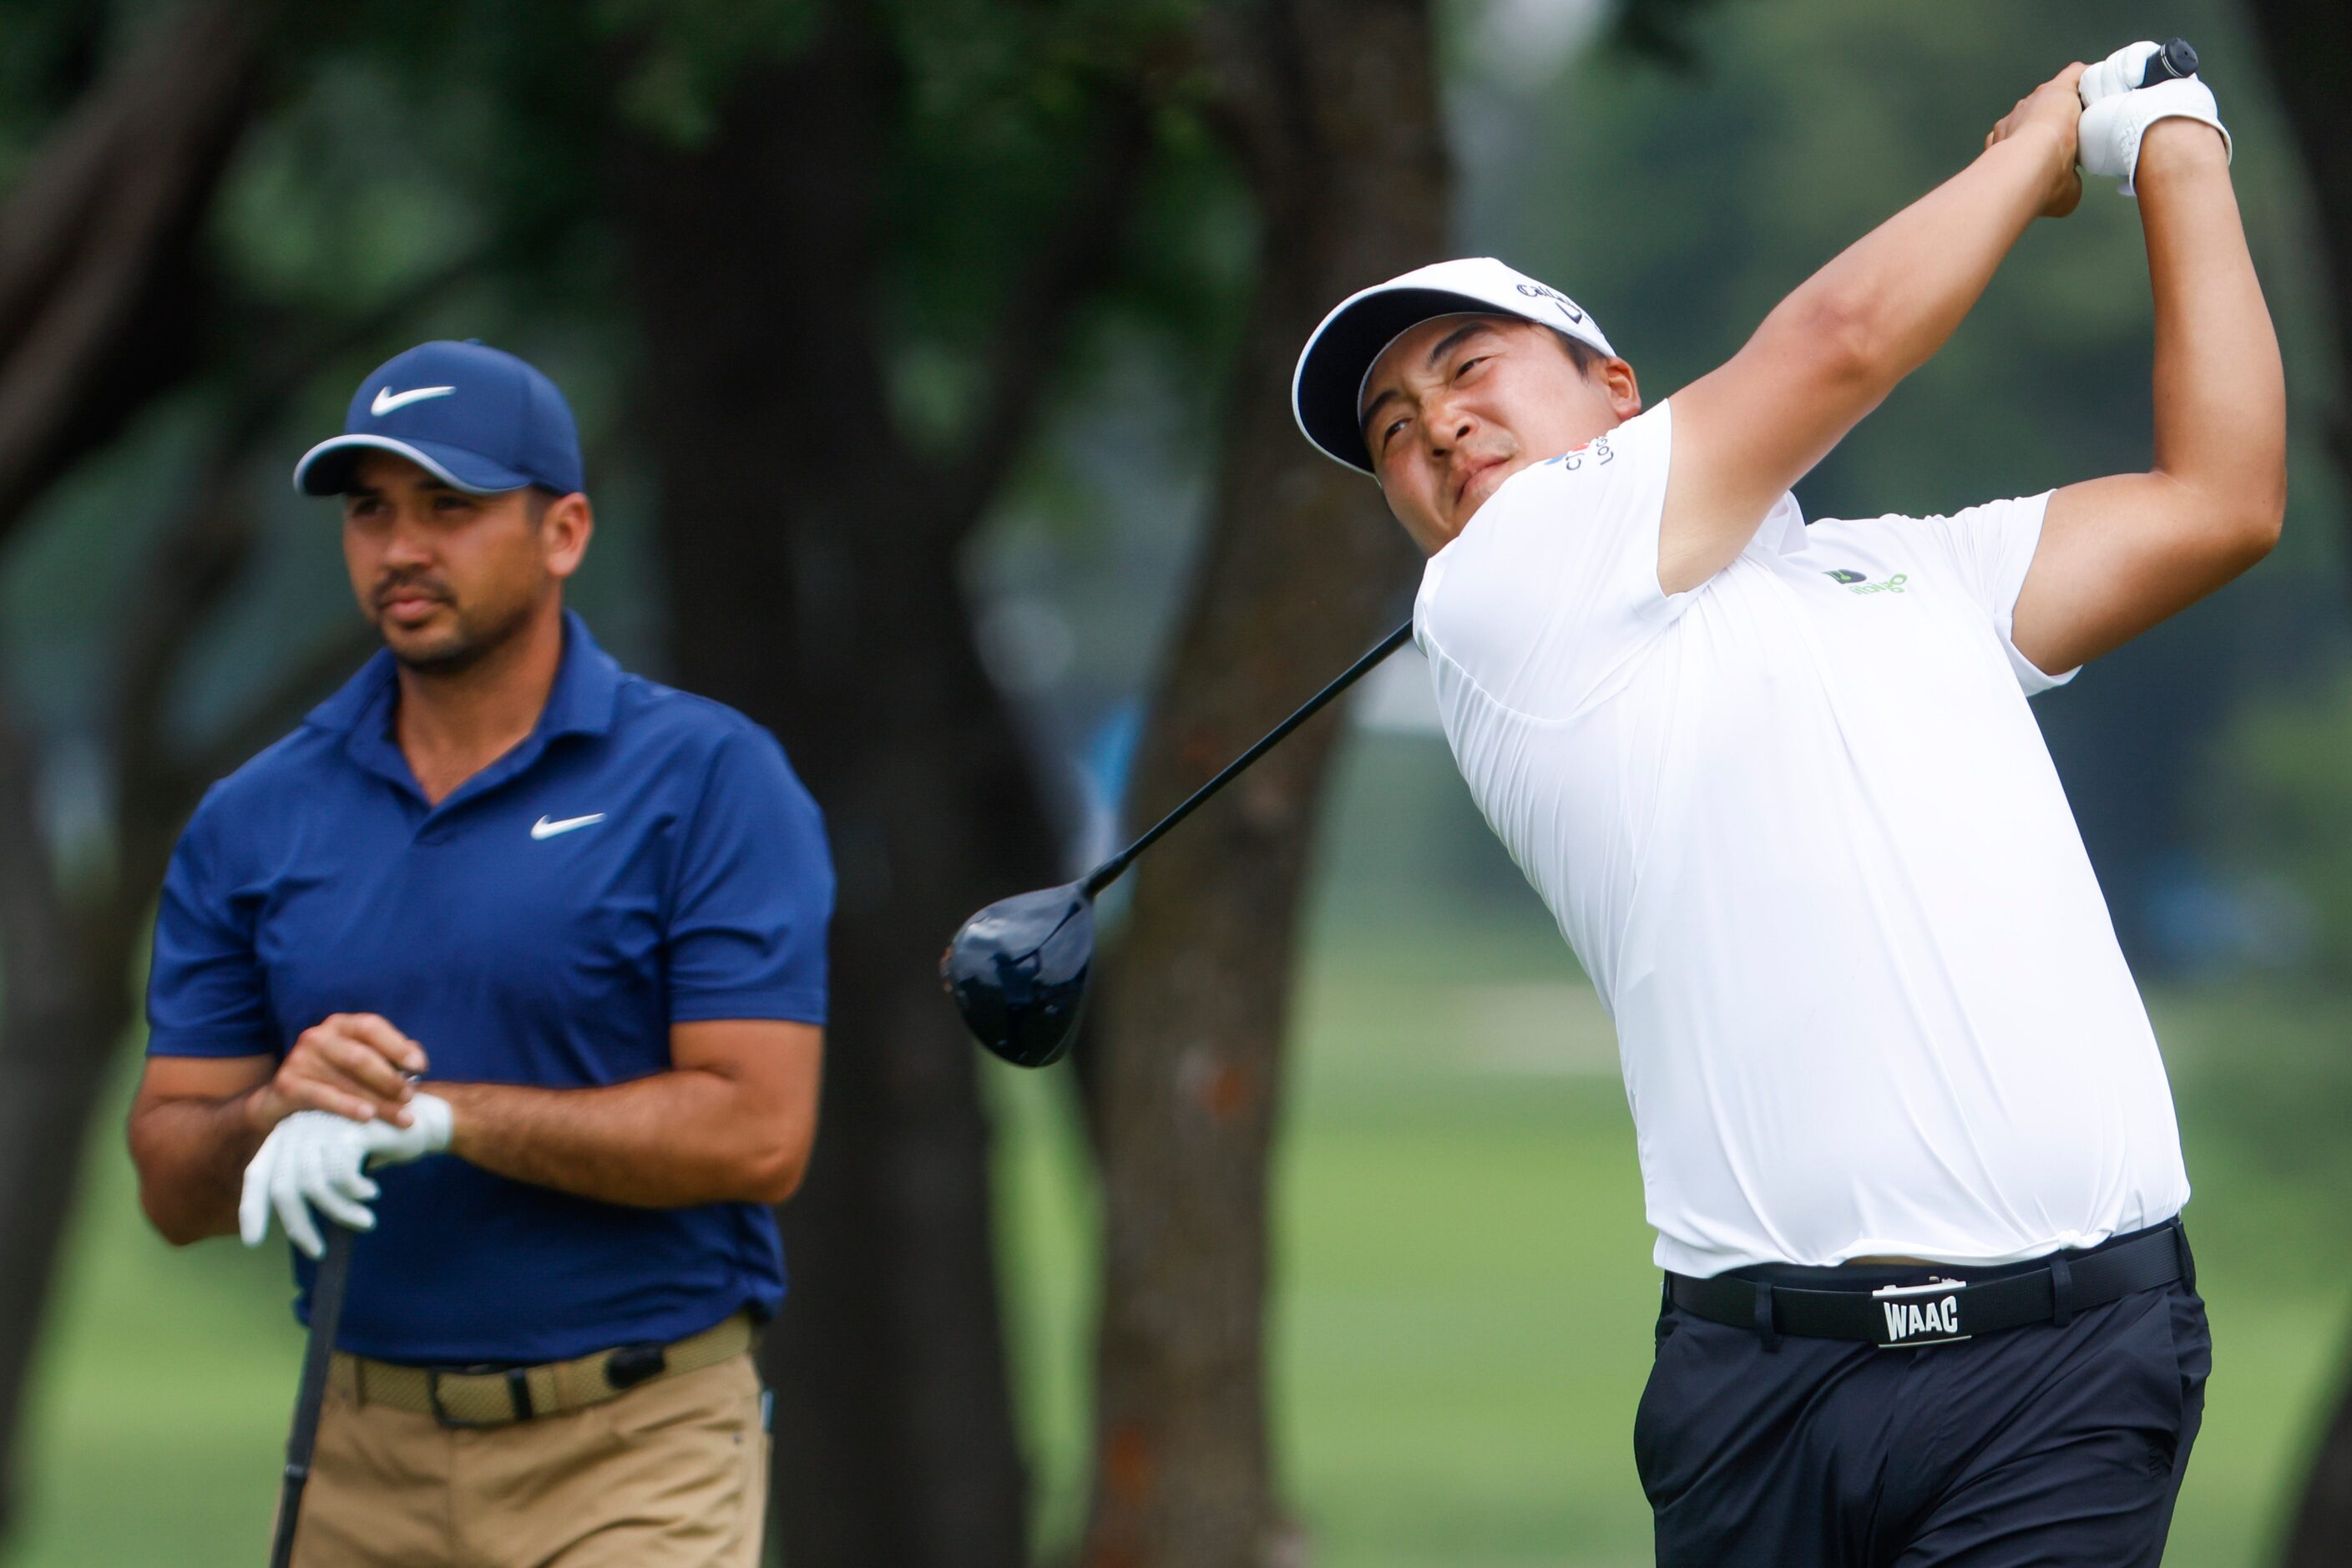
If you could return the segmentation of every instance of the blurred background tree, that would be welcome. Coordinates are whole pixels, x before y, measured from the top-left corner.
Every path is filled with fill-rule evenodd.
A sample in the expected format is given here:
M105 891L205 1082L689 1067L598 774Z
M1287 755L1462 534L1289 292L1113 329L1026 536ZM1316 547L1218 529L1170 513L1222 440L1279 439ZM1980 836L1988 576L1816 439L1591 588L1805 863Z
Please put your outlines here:
M51 120L36 149L19 145L0 228L0 544L18 531L42 494L115 440L144 405L186 383L200 366L201 232L221 177L250 112L257 58L251 17L234 5L190 5L100 70L88 21L67 7L45 7L26 18L25 48L10 50L16 121ZM21 1401L86 1126L126 1020L131 959L167 845L194 799L152 744L144 700L175 648L173 613L152 605L121 641L107 704L92 723L114 730L122 783L108 818L108 864L81 866L42 820L43 760L36 728L16 695L0 689L0 1484L12 1472ZM181 603L202 595L217 577L217 520L199 514L209 495L181 515L158 558L197 570L173 585ZM209 59L210 70L184 70L189 58Z
M1103 1023L1084 1043L1104 1217L1090 1503L1081 1562L1110 1568L1291 1562L1303 1553L1274 1473L1265 1352L1272 1162L1310 847L1339 727L1328 720L1293 737L1234 787L1236 798L1139 865L1116 965L1107 965ZM1402 616L1415 568L1407 542L1378 517L1361 481L1307 447L1282 418L1297 345L1335 300L1371 279L1406 270L1443 248L1448 184L1425 0L1283 0L1207 14L1200 29L1206 116L1245 181L1255 223L1255 289L1232 369L1223 428L1196 447L1214 471L1208 530L1128 792L1136 827L1157 819L1350 661Z
M603 526L575 601L627 663L740 705L778 731L826 806L842 875L833 1056L817 1168L785 1215L795 1298L764 1353L778 1390L778 1532L793 1563L1288 1561L1375 1563L1639 1561L1646 1525L1622 1449L1654 1295L1606 1022L1449 771L1413 655L1142 868L1081 1058L1089 1093L978 1065L933 987L939 942L977 904L1066 875L1210 769L1401 614L1412 571L1376 498L1295 439L1280 394L1296 340L1340 293L1442 250L1502 253L1593 307L1658 396L1710 366L1811 267L1973 153L1985 124L2033 81L2146 26L2120 0L2068 10L1990 0L1966 25L1852 0L761 0L281 8L222 0L0 0L0 1463L34 1479L22 1563L246 1561L259 1538L291 1374L283 1263L222 1247L171 1255L137 1228L116 1135L148 910L162 855L203 784L283 728L362 656L329 519L284 481L368 366L425 336L483 336L545 364L580 411ZM2168 24L2199 42L2238 139L2241 198L2289 354L2295 491L2286 545L2257 574L2037 704L2167 1047L2200 1193L2196 1223L2224 1363L2179 1531L2183 1561L2250 1562L2294 1540L2297 1563L2341 1561L2352 1417L2326 1430L2352 1257L2336 1215L2352 1184L2343 799L2352 799L2339 485L2320 419L2343 375L2347 142L2326 107L2341 20L2261 1L2194 0ZM2078 217L2032 233L1958 339L1804 486L1810 512L1940 510L2147 461L2147 286L2131 206L2095 193Z

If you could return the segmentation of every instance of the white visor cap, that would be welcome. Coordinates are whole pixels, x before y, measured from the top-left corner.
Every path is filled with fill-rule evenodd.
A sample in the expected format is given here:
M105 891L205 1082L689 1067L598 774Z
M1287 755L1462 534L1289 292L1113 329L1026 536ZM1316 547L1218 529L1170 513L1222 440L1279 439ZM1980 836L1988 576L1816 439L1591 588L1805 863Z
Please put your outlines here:
M1565 295L1493 258L1465 258L1423 267L1354 294L1330 311L1311 334L1297 363L1293 390L1294 415L1302 432L1318 449L1350 468L1370 475L1359 413L1363 384L1379 355L1403 332L1438 316L1468 312L1515 316L1559 331L1613 358L1616 352L1585 310Z

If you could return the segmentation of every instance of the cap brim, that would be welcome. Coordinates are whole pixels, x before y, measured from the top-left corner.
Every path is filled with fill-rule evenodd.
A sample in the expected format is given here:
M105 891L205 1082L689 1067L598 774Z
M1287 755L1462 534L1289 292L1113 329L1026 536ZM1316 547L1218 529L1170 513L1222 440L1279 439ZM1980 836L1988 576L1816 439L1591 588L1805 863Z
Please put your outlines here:
M1364 378L1380 353L1401 333L1426 321L1449 314L1522 315L1478 297L1449 290L1418 288L1402 288L1366 293L1340 307L1320 326L1301 358L1294 384L1294 413L1301 429L1311 443L1336 460L1361 473L1372 475L1357 404Z
M295 489L305 495L326 496L347 493L359 456L369 450L385 451L408 458L452 488L474 495L497 494L526 488L539 481L464 449L441 443L408 442L377 435L355 434L332 437L311 447L299 462L292 477Z

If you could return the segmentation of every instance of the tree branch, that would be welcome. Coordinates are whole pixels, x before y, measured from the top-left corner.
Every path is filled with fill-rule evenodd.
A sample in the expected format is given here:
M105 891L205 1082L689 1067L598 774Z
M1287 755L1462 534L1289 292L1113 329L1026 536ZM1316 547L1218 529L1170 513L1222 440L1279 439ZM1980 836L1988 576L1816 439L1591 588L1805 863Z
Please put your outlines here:
M121 58L56 137L0 211L0 537L66 466L116 430L129 412L183 374L186 357L173 351L185 321L194 239L214 189L251 109L259 58L255 7L230 0L205 0L180 8Z
M1036 246L1036 255L1002 313L986 353L980 419L965 457L934 479L934 502L926 510L942 530L941 547L951 548L978 525L1034 423L1038 408L1060 367L1076 315L1113 274L1150 144L1149 105L1133 92L1111 94L1106 123L1095 140L1094 163L1066 201L1054 229Z

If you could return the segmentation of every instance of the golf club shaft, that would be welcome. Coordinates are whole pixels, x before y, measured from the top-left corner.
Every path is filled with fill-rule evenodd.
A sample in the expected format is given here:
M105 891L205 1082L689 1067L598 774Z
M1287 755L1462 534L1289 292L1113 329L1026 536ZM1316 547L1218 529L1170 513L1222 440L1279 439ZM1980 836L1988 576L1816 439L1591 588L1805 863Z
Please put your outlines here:
M325 1250L312 1282L309 1332L292 1426L289 1435L279 1508L269 1568L287 1568L291 1560L302 1495L310 1474L328 1372L349 1279L353 1233L339 1225L325 1221Z
M1409 619L1349 668L1127 847L1095 868L1081 884L1086 894L1091 898L1115 880L1136 858L1266 752L1409 640L1413 630Z

